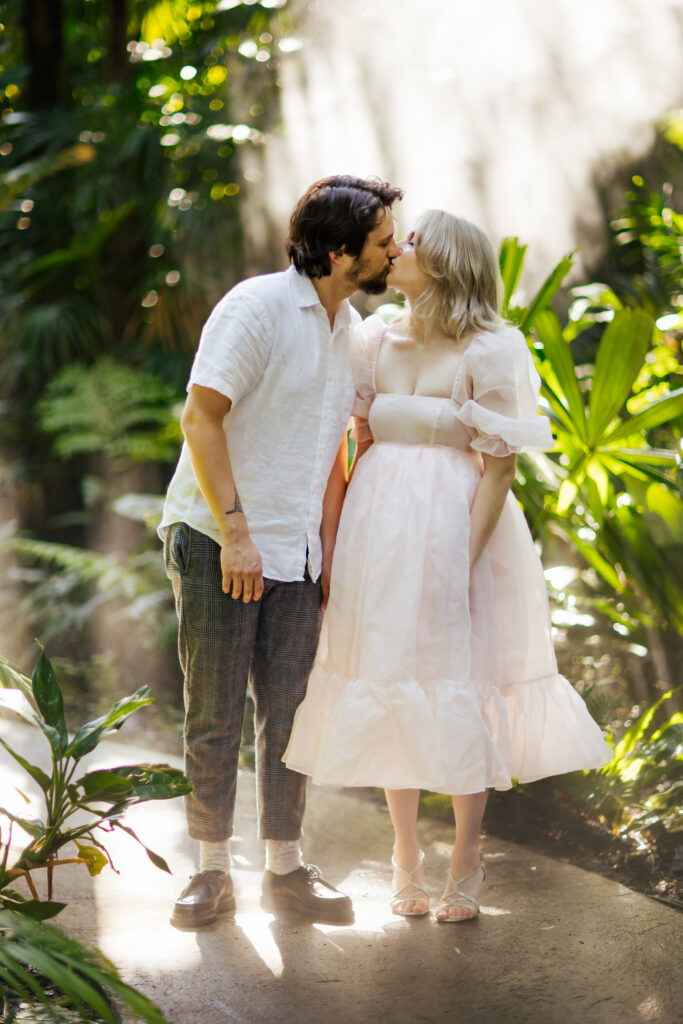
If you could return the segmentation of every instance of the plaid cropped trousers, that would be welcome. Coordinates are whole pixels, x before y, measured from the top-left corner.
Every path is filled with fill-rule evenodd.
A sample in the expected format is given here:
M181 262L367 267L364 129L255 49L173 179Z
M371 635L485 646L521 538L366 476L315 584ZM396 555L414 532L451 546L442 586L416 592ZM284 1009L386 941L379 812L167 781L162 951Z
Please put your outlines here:
M184 678L185 724L184 740L186 773L194 789L185 799L188 828L191 838L217 842L232 836L239 752L246 693L249 682L255 706L258 835L264 839L299 839L304 809L306 777L287 768L281 760L289 738L296 709L302 701L317 648L321 622L321 587L319 581L281 582L266 579L262 599L245 604L223 593L219 544L182 522L164 530L164 555L167 574L172 582L179 624L178 647Z

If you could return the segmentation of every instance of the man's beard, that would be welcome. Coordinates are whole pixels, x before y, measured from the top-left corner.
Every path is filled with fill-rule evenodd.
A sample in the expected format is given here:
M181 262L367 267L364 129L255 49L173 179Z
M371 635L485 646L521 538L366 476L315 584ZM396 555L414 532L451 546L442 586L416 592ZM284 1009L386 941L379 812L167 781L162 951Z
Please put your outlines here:
M369 295L381 295L387 288L387 277L391 269L391 263L387 263L386 267L378 274L373 277L365 277L366 265L364 261L359 261L357 265L350 270L348 280L358 289Z

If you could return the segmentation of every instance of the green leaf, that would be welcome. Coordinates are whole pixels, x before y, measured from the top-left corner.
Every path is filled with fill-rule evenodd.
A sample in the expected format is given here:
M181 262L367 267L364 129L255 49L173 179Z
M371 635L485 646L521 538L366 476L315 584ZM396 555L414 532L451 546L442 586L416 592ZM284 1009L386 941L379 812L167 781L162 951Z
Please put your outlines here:
M115 826L124 831L137 841L145 850L152 863L158 868L172 875L172 873L166 861L159 855L150 850L139 838L133 830L128 826L124 825L119 821L115 821Z
M78 973L72 969L72 965L63 954L58 958L52 956L39 946L26 942L16 951L11 945L8 951L10 956L35 968L62 990L78 1007L90 1007L108 1024L117 1024L115 1016L108 998L82 976L84 965L74 964L80 968L82 973Z
M2 899L3 909L21 914L34 921L42 921L47 920L57 915L66 907L65 903L50 901L25 900L17 901L13 900L9 901Z
M78 794L78 802L89 803L93 801L99 802L103 801L115 803L133 794L133 783L128 779L119 775L116 771L108 770L96 770L85 775L78 779L76 786L82 788L82 794Z
M30 704L34 704L34 699L31 681L27 675L10 665L6 658L0 656L0 687L12 690L19 690Z
M44 792L48 792L52 785L52 779L40 768L30 763L10 747L4 739L0 738L0 743L8 752L37 783Z
M671 421L683 415L683 388L680 388L653 402L640 411L627 419L605 435L604 442L612 443L644 432Z
M86 865L90 875L95 876L99 874L109 863L107 857L97 847L80 843L75 841L79 857L86 861Z
M0 813L20 826L25 831L35 839L40 839L46 834L46 826L38 819L23 818L14 814L7 809L0 807Z
M499 253L499 265L504 288L504 294L503 309L507 310L518 285L522 270L527 246L520 245L518 237L506 237L502 242Z
M617 312L605 331L600 342L595 363L589 400L588 431L588 440L592 447L600 443L606 430L623 407L632 390L633 384L643 365L652 334L653 320L643 312L623 309Z
M48 1003L49 1000L35 976L3 953L2 946L0 946L0 981L4 982L6 988L18 993L23 998L28 1000L32 997L43 1003Z
M612 446L598 449L598 452L625 462L641 463L645 465L675 467L680 464L680 457L676 451L665 449L658 449L645 447L641 448L622 448Z
M20 689L0 689L0 707L10 711L17 715L25 721L35 726L42 722L33 703L28 701L25 695Z
M84 234L76 234L68 247L53 250L29 264L24 269L25 274L30 275L62 267L66 264L86 259L99 250L108 237L114 232L122 221L134 211L136 204L132 199L117 208L103 212L94 227L88 232Z
M62 692L57 682L52 665L41 646L41 653L32 676L33 692L38 708L46 723L56 729L61 742L61 755L68 742L66 724L64 714L64 705Z
M578 484L570 479L565 479L561 485L558 493L557 504L556 508L559 515L564 515L569 509L572 506L578 492Z
M559 288L573 264L572 254L561 260L547 278L535 296L518 328L525 334L529 333L532 328L537 328L539 314L548 307L551 300Z
M623 458L618 454L620 450L610 451L609 457L605 454L604 461L606 466L617 476L629 474L641 480L652 481L673 489L677 491L677 485L665 471L657 468L651 463L655 460L638 458L637 453L625 449Z
M623 585L615 569L594 546L588 544L579 537L575 532L571 532L570 537L576 548L585 559L599 574L616 593L621 593L623 590Z
M625 760L627 755L631 753L645 734L656 712L662 704L672 696L672 691L668 691L646 710L629 728L625 733L621 741L615 748L612 760L600 771L604 774L609 775L620 774L625 770L621 762Z
M124 721L140 707L153 703L153 698L148 697L150 686L143 686L134 694L124 698L115 704L107 714L86 724L79 729L64 753L77 760L94 749L103 737L110 734L120 728Z
M543 310L536 315L534 329L543 347L545 357L549 362L562 391L562 403L571 418L574 435L583 442L586 438L586 422L584 402L579 387L569 346L564 338L558 318L552 310Z
M33 724L42 731L48 740L53 751L56 759L61 758L64 754L64 745L61 734L59 733L58 729L44 721L42 718L36 715L33 720Z
M156 799L167 799L185 795L192 791L192 785L182 771L165 764L142 764L131 766L124 766L110 770L111 773L132 783L133 792L139 802Z
M4 940L0 948L3 955L2 960L29 966L39 971L62 989L69 1001L79 1008L86 1005L92 1007L100 1019L111 1024L116 1024L119 1018L111 1005L109 993L113 994L132 1011L137 1021L139 1015L149 1024L168 1024L162 1012L146 997L122 981L114 965L99 953L69 938L53 926L36 922L13 912L0 913L0 928L4 934ZM91 997L94 993L97 997L95 1002ZM93 1015L87 1012L87 1020Z

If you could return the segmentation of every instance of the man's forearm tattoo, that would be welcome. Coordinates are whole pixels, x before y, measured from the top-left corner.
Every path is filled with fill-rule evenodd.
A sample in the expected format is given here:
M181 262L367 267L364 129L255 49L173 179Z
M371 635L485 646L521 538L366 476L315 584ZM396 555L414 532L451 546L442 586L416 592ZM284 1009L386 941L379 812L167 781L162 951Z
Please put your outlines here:
M231 515L235 513L243 513L243 508L241 504L239 496L235 488L235 499L233 508L226 510L225 513L226 516Z

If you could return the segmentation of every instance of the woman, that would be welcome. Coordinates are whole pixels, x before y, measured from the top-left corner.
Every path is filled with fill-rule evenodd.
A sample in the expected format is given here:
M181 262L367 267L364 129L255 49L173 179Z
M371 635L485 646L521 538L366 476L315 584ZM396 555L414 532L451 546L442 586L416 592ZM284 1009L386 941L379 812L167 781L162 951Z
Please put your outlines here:
M510 490L515 471L515 453L523 449L546 450L554 444L547 419L537 414L539 380L523 335L499 318L500 280L495 255L487 237L471 223L440 211L427 211L402 246L387 280L407 297L406 311L388 326L371 315L356 331L353 356L356 385L356 458L338 532L327 615L317 660L284 757L288 767L309 775L320 785L384 787L395 834L393 911L406 916L427 914L429 904L416 828L420 788L453 795L456 834L445 891L435 913L440 923L474 919L485 872L478 845L488 788L509 789L514 778L524 782L564 772L599 767L611 753L579 695L557 671L543 570L523 516Z

